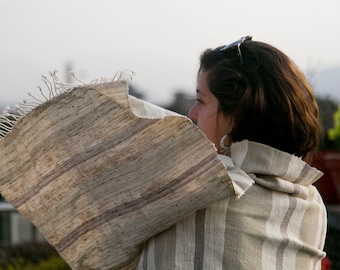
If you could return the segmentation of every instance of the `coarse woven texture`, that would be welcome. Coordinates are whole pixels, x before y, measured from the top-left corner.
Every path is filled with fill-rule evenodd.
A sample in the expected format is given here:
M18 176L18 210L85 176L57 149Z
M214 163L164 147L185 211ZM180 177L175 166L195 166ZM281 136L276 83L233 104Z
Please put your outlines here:
M123 80L103 84L82 86L62 94L36 107L17 122L13 128L0 142L0 192L12 205L37 227L73 269L131 269L135 265L144 242L196 211L224 198L237 196L225 167L219 160L214 147L189 119L132 97L128 95L128 85Z

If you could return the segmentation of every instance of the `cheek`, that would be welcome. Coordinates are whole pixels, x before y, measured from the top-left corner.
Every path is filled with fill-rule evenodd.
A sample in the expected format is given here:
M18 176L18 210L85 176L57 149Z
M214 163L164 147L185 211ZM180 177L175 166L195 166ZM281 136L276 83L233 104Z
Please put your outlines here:
M199 128L205 135L210 141L215 142L216 140L216 128L217 130L216 123L216 119L214 115L204 115L204 117L201 117L198 122L198 126Z

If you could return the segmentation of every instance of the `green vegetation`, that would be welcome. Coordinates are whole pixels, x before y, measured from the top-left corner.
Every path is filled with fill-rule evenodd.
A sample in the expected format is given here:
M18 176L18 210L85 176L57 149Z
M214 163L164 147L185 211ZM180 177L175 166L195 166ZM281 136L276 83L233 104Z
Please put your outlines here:
M329 139L333 142L334 142L334 146L339 149L340 149L340 106L339 104L337 111L336 110L333 116L334 124L333 128L329 129L328 134Z
M46 242L29 242L5 248L1 248L0 259L0 270L69 270L71 269L52 246Z
M320 118L323 128L323 139L320 143L320 148L323 149L334 148L334 142L330 140L329 136L328 135L328 130L330 130L334 125L332 117L337 109L338 105L334 100L328 97L324 98L320 97L317 97L317 101L320 112Z

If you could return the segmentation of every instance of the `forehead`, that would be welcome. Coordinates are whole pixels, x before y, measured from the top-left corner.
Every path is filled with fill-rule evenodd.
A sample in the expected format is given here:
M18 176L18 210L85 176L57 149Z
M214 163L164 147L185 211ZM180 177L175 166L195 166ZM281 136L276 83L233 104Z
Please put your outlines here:
M207 80L208 74L208 72L207 71L203 71L201 70L198 75L197 84L197 92L203 95L208 95L209 93L211 94L208 84Z
M208 72L206 71L200 71L199 76L198 74L197 89L197 94L202 100L206 104L211 105L214 107L218 108L218 101L216 97L214 96L209 87L208 84L207 77L208 79Z

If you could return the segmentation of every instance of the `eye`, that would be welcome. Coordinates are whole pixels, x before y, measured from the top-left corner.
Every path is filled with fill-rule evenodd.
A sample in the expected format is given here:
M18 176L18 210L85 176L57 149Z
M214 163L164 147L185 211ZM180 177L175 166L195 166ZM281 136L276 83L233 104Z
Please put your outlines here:
M203 102L201 99L197 98L196 97L196 102L202 104Z

